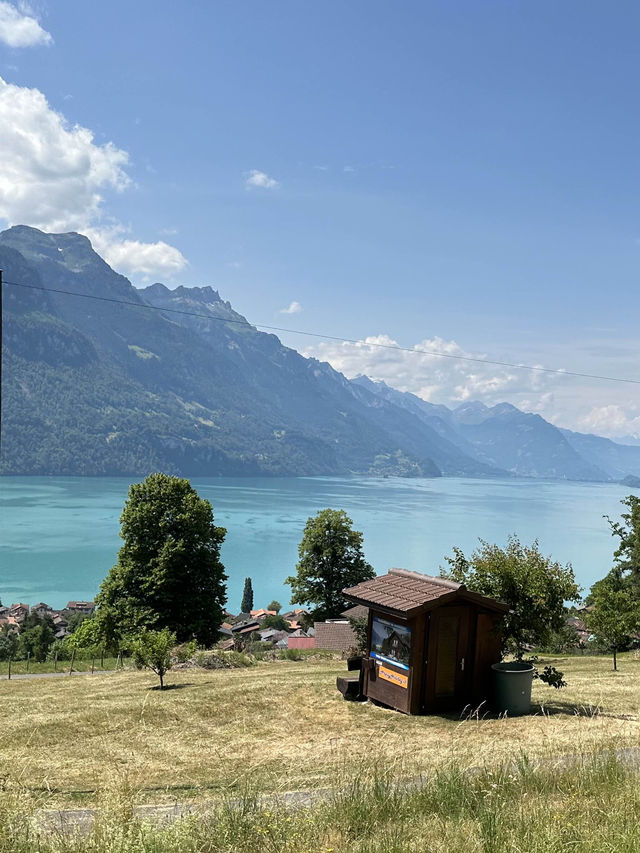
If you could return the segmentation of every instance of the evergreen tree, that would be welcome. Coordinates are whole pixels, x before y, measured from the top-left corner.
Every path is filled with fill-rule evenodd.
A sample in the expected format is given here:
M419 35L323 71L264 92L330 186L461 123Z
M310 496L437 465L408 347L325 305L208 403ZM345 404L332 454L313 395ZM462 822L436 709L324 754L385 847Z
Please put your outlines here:
M299 558L296 575L288 577L285 582L292 586L292 602L315 606L313 617L317 620L337 617L348 605L342 594L342 590L374 577L375 573L372 567L365 559L362 548L363 534L352 529L352 521L343 510L324 509L308 519L299 546Z
M196 638L202 645L210 645L216 640L226 598L226 576L220 558L220 549L226 530L215 526L211 504L200 497L187 480L162 474L152 474L140 483L132 485L121 518L121 537L125 541L119 552L118 561L102 584L97 600L98 608L97 618L112 634L109 640L138 632L141 628L158 629L169 628L181 642Z
M250 613L250 611L254 609L254 597L251 578L247 577L245 580L241 605L241 613Z

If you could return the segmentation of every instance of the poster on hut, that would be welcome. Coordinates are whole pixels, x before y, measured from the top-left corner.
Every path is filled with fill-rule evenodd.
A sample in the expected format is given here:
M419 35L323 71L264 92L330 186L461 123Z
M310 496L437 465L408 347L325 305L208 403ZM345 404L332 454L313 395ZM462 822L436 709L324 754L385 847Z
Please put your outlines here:
M411 629L407 626L385 620L375 616L372 621L371 650L371 657L383 662L388 663L405 670L409 670L409 665L411 646Z

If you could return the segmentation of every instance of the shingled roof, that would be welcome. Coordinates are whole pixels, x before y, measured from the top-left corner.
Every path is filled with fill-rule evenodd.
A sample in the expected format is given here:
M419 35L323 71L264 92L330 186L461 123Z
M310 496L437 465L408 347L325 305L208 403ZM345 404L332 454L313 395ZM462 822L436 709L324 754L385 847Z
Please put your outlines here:
M468 591L464 585L449 580L399 568L393 568L386 574L343 590L344 596L355 603L390 611L405 616L411 616L427 610L451 600L461 599L481 604L493 610L505 612L508 606L494 599Z

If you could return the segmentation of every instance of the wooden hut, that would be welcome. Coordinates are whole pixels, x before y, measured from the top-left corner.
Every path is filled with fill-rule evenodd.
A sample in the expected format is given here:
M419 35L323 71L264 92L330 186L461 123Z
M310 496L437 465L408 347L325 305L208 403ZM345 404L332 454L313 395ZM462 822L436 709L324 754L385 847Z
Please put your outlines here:
M368 608L368 640L361 681L363 695L410 715L458 709L488 700L492 665L500 660L501 639L499 635L499 620L509 608L503 602L468 591L465 586L448 580L394 567L388 573L342 591L348 600Z

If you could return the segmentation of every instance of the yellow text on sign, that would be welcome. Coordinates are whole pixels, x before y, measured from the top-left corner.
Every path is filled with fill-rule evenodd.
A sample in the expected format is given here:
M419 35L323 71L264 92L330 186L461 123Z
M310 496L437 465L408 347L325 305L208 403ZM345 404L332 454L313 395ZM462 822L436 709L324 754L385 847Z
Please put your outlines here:
M407 689L408 687L408 676L391 670L381 665L379 668L378 674L381 679L388 681L402 688Z

